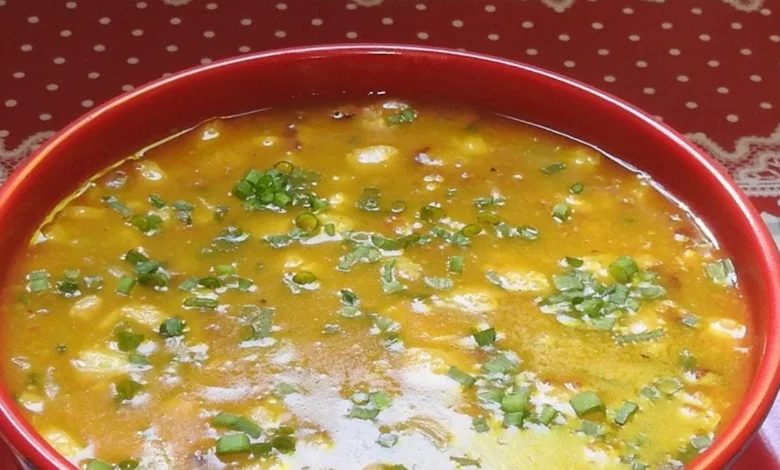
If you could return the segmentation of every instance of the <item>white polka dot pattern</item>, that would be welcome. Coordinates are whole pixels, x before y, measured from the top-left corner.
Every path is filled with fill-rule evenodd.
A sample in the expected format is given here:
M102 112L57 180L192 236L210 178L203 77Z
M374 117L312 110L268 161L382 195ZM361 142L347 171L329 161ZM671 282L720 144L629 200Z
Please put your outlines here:
M743 135L770 136L780 120L776 83L780 83L780 31L769 1L741 0L624 0L490 0L483 2L416 0L334 0L325 8L315 8L314 0L259 2L252 0L133 0L112 3L98 0L14 0L13 16L0 11L0 31L12 31L15 41L0 54L0 61L11 65L0 68L0 119L9 135L1 137L12 144L40 131L59 128L81 113L118 94L167 73L234 55L302 44L349 42L393 42L425 44L486 53L522 60L591 83L636 104L686 133L705 136L729 152ZM0 0L0 8L7 8L8 0Z

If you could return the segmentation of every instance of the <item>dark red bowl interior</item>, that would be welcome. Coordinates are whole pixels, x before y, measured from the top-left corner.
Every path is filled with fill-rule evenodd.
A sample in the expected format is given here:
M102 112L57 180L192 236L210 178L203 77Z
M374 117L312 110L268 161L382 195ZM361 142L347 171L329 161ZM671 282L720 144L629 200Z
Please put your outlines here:
M379 93L415 100L449 102L473 106L540 124L591 143L648 173L704 221L733 259L752 309L755 334L759 335L756 348L756 371L741 410L706 453L699 457L689 468L720 468L732 461L754 435L772 405L780 380L780 258L768 231L744 195L720 167L680 136L645 114L612 97L587 86L543 70L500 59L445 50L403 46L365 45L293 49L245 56L186 71L152 83L120 97L88 113L42 146L0 191L0 259L7 260L20 251L47 213L61 200L99 170L149 144L215 116L227 116L288 103L293 99L345 100ZM0 430L11 444L39 468L73 468L46 444L24 420L8 393L0 386ZM0 265L0 287L5 283L7 262Z

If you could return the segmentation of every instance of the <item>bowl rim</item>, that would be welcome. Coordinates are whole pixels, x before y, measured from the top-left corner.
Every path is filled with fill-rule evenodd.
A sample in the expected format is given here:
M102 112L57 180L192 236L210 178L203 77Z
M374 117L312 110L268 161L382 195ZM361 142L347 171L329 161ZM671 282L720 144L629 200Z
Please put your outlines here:
M244 62L280 58L292 60L378 54L393 55L413 55L425 60L447 57L472 66L491 64L537 76L574 90L580 95L593 97L602 103L639 120L659 137L671 142L698 166L714 178L737 207L752 231L754 244L763 256L763 271L769 274L767 284L772 286L769 298L767 325L763 354L756 365L753 381L747 390L737 413L720 433L709 448L685 468L696 470L720 468L733 462L754 436L769 412L780 387L780 256L772 236L756 209L722 166L682 135L645 112L621 99L577 80L524 63L485 54L453 50L448 48L398 44L360 43L356 44L330 44L284 48L236 56L197 66L149 82L93 108L57 132L22 162L0 189L0 207L6 206L23 181L34 176L36 171L48 158L57 158L56 148L77 131L90 125L92 121L131 101L160 88L171 87L168 93L175 92L177 85L193 75L230 67ZM0 431L4 440L27 461L43 469L77 469L70 462L53 449L22 414L0 381Z

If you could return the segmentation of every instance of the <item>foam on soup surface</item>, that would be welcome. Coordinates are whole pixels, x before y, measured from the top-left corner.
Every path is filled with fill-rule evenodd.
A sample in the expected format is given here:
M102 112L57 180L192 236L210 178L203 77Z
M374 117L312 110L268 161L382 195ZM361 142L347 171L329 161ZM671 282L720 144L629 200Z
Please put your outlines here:
M3 294L3 377L30 421L57 450L85 469L423 469L678 468L707 448L738 407L753 368L751 327L732 263L697 226L693 217L660 193L647 176L630 170L591 147L535 127L471 110L388 102L271 110L236 118L211 120L182 135L145 150L101 174L55 212L13 266L13 277Z

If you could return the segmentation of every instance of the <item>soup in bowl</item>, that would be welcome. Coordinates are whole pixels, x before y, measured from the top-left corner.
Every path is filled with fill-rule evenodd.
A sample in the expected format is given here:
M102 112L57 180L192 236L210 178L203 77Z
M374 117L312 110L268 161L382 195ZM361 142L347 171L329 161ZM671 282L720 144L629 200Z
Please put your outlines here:
M9 441L36 465L87 469L270 468L346 469L483 468L715 468L728 462L760 424L777 389L777 252L742 195L710 162L670 131L616 100L543 71L493 59L436 50L374 46L292 50L246 57L191 71L150 85L104 106L55 137L8 185L0 202L0 225L25 214L0 247L13 258L3 273L2 320L6 334L0 350ZM44 191L34 205L22 195L32 186Z

